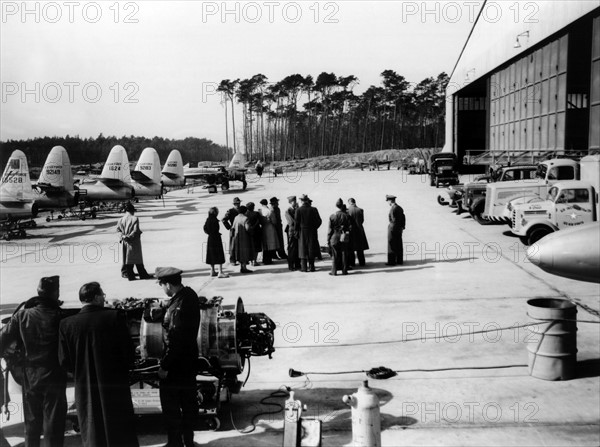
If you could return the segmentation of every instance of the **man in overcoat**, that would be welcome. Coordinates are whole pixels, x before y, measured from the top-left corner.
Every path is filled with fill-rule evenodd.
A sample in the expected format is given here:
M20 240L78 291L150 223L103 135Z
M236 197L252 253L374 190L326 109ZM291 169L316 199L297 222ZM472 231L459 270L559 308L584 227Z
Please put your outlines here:
M337 276L337 270L341 269L343 275L348 275L348 257L347 253L348 249L350 233L352 229L350 217L345 210L345 206L340 198L336 203L337 211L330 216L329 221L328 235L327 239L332 255L332 267L329 274L333 276Z
M196 389L196 379L198 355L197 339L200 320L200 310L206 302L206 298L199 298L191 288L183 285L181 278L182 270L171 267L160 267L155 270L155 275L165 294L170 298L163 322L163 332L164 352L158 373L160 380L160 400L167 427L169 447L193 447L194 430L195 422L198 416L198 403Z
M233 242L233 230L232 228L235 218L239 213L239 209L241 204L241 200L236 196L233 200L233 207L227 210L222 220L222 222L226 229L230 232L229 244L230 260L231 264L235 264L235 256Z
M288 267L290 271L295 271L300 269L300 262L298 254L298 242L296 229L295 214L298 207L296 196L289 196L288 199L290 206L285 213L285 217L287 224L284 231L287 233L288 245Z
M402 237L406 221L403 210L400 206L396 204L396 196L390 195L386 195L386 201L390 204L388 233L388 262L385 264L389 266L402 265L403 263L403 242Z
M253 271L248 269L247 265L253 258L255 254L252 238L250 234L250 226L246 214L248 209L244 206L240 206L239 213L234 220L232 227L232 246L235 256L234 261L240 263L240 273L252 273Z
M79 292L79 298L83 306L79 313L61 320L59 331L59 362L64 369L73 373L75 384L75 401L83 445L87 447L108 446L106 447L139 446L135 429L135 420L129 382L129 372L134 360L134 347L127 325L125 313L121 311L104 307L105 295L99 283L92 282L83 285Z
M279 247L276 252L277 257L280 259L287 259L287 255L285 252L285 247L283 237L283 231L281 211L279 207L279 201L277 197L273 197L269 200L270 208L275 218L274 225L276 231L278 242Z
M135 213L135 208L131 203L127 203L125 210L125 215L118 221L117 230L121 235L121 242L123 246L123 265L121 269L122 277L126 277L131 281L136 279L133 267L136 266L140 279L149 279L154 277L148 274L144 266L142 253L141 236L142 232L139 225L139 220Z
M369 247L364 228L364 213L363 209L357 206L354 198L348 198L348 214L354 219L354 224L352 230L352 246L348 248L350 249L349 257L350 265L353 266L355 262L355 253L358 260L359 266L365 266L365 262L364 251L369 249Z
M40 446L40 438L43 432L45 446L58 447L63 446L67 407L66 392L66 374L59 364L58 351L59 324L64 315L60 307L62 303L59 299L59 276L41 278L38 287L38 295L25 302L22 309L18 310L2 328L0 335L0 356L4 356L8 348L14 344L19 345L23 353L27 355L26 362L22 369L23 409L26 447Z
M299 257L301 261L301 272L315 272L314 259L319 256L320 250L318 239L318 229L322 223L319 213L317 208L311 206L312 201L305 194L300 198L302 205L296 211L295 215L296 227L296 232L298 236Z

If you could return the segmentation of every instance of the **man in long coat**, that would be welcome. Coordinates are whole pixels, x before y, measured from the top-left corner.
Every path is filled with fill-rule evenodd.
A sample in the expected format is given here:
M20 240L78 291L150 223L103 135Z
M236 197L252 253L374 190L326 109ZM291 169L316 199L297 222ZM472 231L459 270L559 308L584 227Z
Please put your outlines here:
M67 407L66 392L66 374L59 364L58 351L59 326L63 313L59 299L59 276L41 278L38 288L38 295L25 302L22 309L18 310L0 332L0 356L4 356L8 348L14 344L20 345L27 356L26 364L22 369L23 407L26 447L35 447L40 445L40 436L44 434L44 445L52 447L63 447Z
M222 222L225 227L230 233L229 244L230 260L231 264L235 264L235 257L233 243L233 233L232 226L235 218L239 213L239 209L241 204L241 200L236 196L233 200L233 208L228 209L223 217Z
M134 359L134 349L124 312L104 307L105 296L99 283L92 282L83 285L79 292L79 298L83 306L80 312L61 321L59 331L59 362L64 369L73 373L75 384L75 401L83 445L87 447L111 446L139 446L135 430L135 420L129 384L129 371Z
M288 245L288 267L290 271L300 270L300 260L298 254L298 241L296 231L295 214L298 207L296 196L289 196L288 199L290 206L285 213L285 217L287 224L284 231L287 233Z
M268 207L268 203L266 199L260 200L261 206L259 211L262 217L261 221L262 231L263 255L263 262L265 265L272 264L273 255L275 254L279 247L279 243L275 226L276 218L272 210Z
M329 221L328 235L327 240L333 257L330 275L337 276L337 270L341 269L343 275L348 275L348 262L349 236L352 229L350 216L346 213L344 204L340 198L336 203L337 211L330 216Z
M270 208L275 218L274 222L274 226L276 231L279 248L277 249L276 253L279 259L287 259L287 255L285 252L285 248L283 236L283 231L281 211L279 207L279 201L277 197L273 197L269 200Z
M233 237L232 241L232 245L235 256L234 260L240 263L240 273L251 273L252 271L247 268L247 264L253 259L254 253L254 249L252 239L249 232L250 226L246 215L247 209L245 206L240 206L239 213L233 221L232 230Z
M246 205L247 210L246 213L246 217L248 218L249 228L249 233L251 237L253 244L253 256L250 262L253 265L257 265L258 253L262 251L262 239L261 216L259 212L255 210L255 204L252 202L248 202Z
M353 218L354 222L352 233L352 245L350 248L351 253L349 253L350 261L350 265L354 265L355 259L355 252L360 266L365 266L365 262L364 251L370 248L369 247L364 228L364 213L363 209L357 206L354 198L348 198L348 214Z
M125 215L118 221L117 230L121 235L121 242L123 245L123 265L121 269L122 276L127 278L131 281L136 279L133 267L136 266L140 279L149 279L154 277L148 274L144 266L142 253L141 236L142 232L139 225L139 219L135 215L135 208L131 203L127 203L125 210Z
M402 265L403 263L403 243L402 236L406 222L404 213L402 208L395 203L396 196L391 195L387 195L386 198L390 206L388 232L388 262L385 264L389 266Z
M315 269L314 260L320 253L320 249L318 241L318 229L322 223L318 210L310 205L312 201L305 194L300 198L302 205L296 211L295 215L296 227L296 232L298 236L299 257L301 261L301 271L304 272L310 271L314 273Z

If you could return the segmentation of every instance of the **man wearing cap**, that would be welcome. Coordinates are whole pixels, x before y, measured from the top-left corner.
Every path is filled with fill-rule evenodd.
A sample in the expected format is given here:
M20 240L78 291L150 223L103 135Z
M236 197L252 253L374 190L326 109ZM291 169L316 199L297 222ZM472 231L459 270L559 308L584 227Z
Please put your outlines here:
M79 299L82 305L80 312L62 320L59 329L59 360L64 369L73 373L75 384L75 401L83 446L139 446L135 429L135 419L129 383L129 371L135 359L133 342L127 325L126 316L123 311L104 307L106 296L98 282L91 282L83 285L79 291Z
M155 270L155 275L165 294L170 298L163 322L163 333L164 351L158 373L160 380L160 397L163 414L166 422L168 437L167 446L172 447L182 446L189 447L194 446L194 424L198 414L198 403L196 395L196 365L198 358L197 338L200 321L200 309L205 307L206 299L198 296L191 288L183 285L181 278L182 270L171 267L160 267Z
M349 235L352 229L350 221L350 217L345 210L346 209L341 199L338 199L335 205L338 210L329 217L329 222L328 234L327 241L333 257L330 275L337 276L337 270L341 269L343 275L348 275L348 253Z
M236 217L239 213L239 209L241 204L241 200L236 196L233 200L233 208L227 210L222 220L222 222L226 229L230 231L229 249L230 253L230 260L231 264L236 264L233 243L233 223Z
M300 261L298 255L298 242L296 230L295 215L296 210L298 207L296 196L289 196L288 199L290 206L285 213L285 217L287 224L284 231L287 233L288 247L288 267L290 271L300 270Z
M276 232L278 243L279 248L277 249L276 254L279 259L287 259L287 254L286 256L283 235L283 230L282 223L281 210L279 207L279 201L277 197L272 197L269 201L271 210L275 218L274 225Z
M246 214L248 221L249 227L248 232L252 241L253 248L252 255L250 261L251 265L255 266L258 265L258 253L262 251L262 238L261 215L259 212L255 211L255 205L253 202L249 202L245 205L247 209Z
M403 246L402 235L405 228L405 216L402 208L395 203L396 196L390 195L386 195L386 200L390 204L388 233L388 262L385 264L389 266L402 265L403 263Z
M276 218L271 208L269 208L266 198L260 201L261 207L259 211L262 216L261 223L262 227L263 257L263 263L266 265L272 264L273 256L279 248L279 244L277 236L276 227L275 229Z
M149 279L153 276L148 274L144 266L142 253L141 238L142 231L140 230L138 217L134 215L135 213L135 208L129 201L125 208L125 215L118 221L117 230L121 235L120 241L123 245L123 265L121 269L122 277L126 277L131 281L136 279L133 267L136 266L140 279Z
M310 205L312 202L307 195L302 195L300 199L302 204L296 211L295 215L296 229L298 236L299 257L301 261L301 272L315 272L314 260L320 253L320 248L318 240L318 229L322 223L318 210Z
M352 246L349 247L349 265L354 267L355 261L355 252L358 259L359 266L365 266L365 262L364 251L369 249L369 247L364 228L364 213L363 209L357 206L354 198L348 198L348 214L354 221L352 232Z
M23 303L0 332L0 356L4 357L8 348L15 345L20 346L22 351L26 356L26 365L22 368L23 410L26 446L39 446L42 433L47 446L63 446L67 406L66 395L66 374L59 364L58 349L58 338L60 320L64 316L59 298L59 276L41 278L37 289L38 295Z

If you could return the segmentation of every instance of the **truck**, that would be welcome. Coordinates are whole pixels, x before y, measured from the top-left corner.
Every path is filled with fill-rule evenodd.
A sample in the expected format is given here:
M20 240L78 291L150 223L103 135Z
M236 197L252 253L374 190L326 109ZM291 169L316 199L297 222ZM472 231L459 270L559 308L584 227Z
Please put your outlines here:
M430 160L430 169L429 173L430 177L430 186L436 186L437 189L441 185L455 185L459 184L459 176L457 168L457 159L456 154L449 152L445 153L439 153L431 155Z
M534 179L537 171L537 165L514 165L512 166L501 166L491 169L490 175L482 176L477 178L472 182L465 184L462 196L462 202L457 203L459 214L467 210L475 220L482 224L489 223L482 216L484 210L487 185L490 183L529 180Z
M504 215L504 211L507 205L512 201L521 197L530 196L546 197L549 190L556 182L567 180L579 180L579 163L571 159L561 158L563 159L552 159L539 162L534 179L527 179L492 183L486 186L484 209L482 216L483 220L493 222L510 224L510 218Z
M512 207L510 224L512 233L518 236L524 245L532 245L545 236L559 230L578 226L597 221L600 213L598 195L600 188L600 155L594 155L581 158L581 180L558 181L549 189L546 200L519 204Z

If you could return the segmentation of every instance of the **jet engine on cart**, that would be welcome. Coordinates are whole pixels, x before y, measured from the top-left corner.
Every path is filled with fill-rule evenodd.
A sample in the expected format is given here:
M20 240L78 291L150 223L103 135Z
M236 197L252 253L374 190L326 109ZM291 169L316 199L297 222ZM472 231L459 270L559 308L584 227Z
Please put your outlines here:
M239 297L235 305L222 305L222 297L215 297L202 306L200 326L197 337L199 356L197 364L197 396L200 406L200 416L208 416L209 428L217 430L220 425L218 414L221 402L230 400L232 394L239 393L243 384L238 377L243 371L252 356L269 356L273 353L275 323L263 313L245 313L243 300ZM161 412L158 390L158 372L159 361L163 354L163 330L162 323L167 304L156 298L142 299L131 298L115 303L115 307L125 309L130 330L136 349L137 360L135 368L131 372L132 397L136 414L147 414Z

